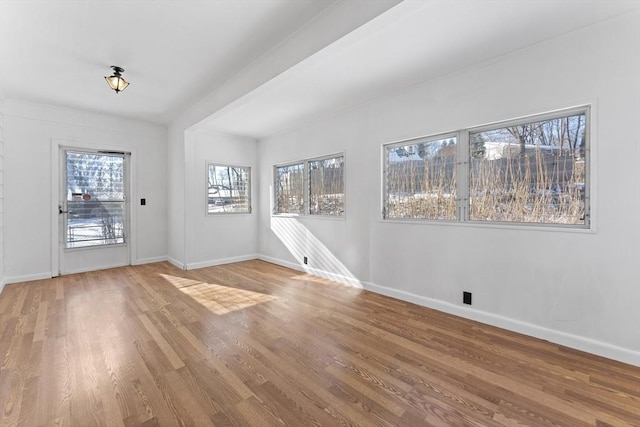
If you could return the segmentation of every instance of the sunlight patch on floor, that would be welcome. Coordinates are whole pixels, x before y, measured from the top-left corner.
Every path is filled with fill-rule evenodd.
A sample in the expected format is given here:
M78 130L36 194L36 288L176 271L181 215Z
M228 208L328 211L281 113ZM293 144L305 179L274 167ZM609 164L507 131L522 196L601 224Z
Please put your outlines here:
M162 277L179 290L190 297L213 313L219 315L223 315L277 299L277 297L256 292L193 280L165 274L161 274Z

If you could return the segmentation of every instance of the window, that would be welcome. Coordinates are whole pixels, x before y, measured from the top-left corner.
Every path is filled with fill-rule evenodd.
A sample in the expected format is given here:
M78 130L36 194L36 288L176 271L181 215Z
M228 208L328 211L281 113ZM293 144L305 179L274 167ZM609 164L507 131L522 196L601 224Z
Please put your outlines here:
M251 213L251 168L209 163L207 166L207 214L235 213Z
M392 219L431 219L456 220L456 183L457 139L456 135L438 138L417 140L388 146L385 151L386 179L386 198L385 217Z
M344 156L334 157L310 161L308 162L309 168L309 214L314 215L325 215L340 216L344 215Z
M275 167L275 187L276 191L275 200L274 213L279 214L287 213L298 214L304 214L304 163Z
M107 154L66 151L66 173L65 190L66 194L65 237L65 245L67 249L74 248L120 244L125 243L126 204L125 189L125 154Z
M325 157L306 160L298 163L274 167L274 181L275 187L273 214L321 215L326 216L344 216L344 155L335 155Z
M589 108L583 107L511 122L459 131L456 135L408 141L384 146L385 157L383 215L385 219L422 219L553 225L589 227L588 163L589 159L588 136Z
M586 112L566 116L523 122L471 132L469 136L470 143L470 204L469 219L473 221L491 221L552 224L585 225L586 141Z

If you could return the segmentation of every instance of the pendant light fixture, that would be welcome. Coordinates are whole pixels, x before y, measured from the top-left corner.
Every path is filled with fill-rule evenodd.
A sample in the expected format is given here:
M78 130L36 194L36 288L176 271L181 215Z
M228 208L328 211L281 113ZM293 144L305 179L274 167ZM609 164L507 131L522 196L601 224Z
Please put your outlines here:
M129 84L129 83L125 81L121 74L125 71L123 68L116 66L110 66L113 70L113 74L108 77L104 77L108 84L111 89L118 93L124 90Z

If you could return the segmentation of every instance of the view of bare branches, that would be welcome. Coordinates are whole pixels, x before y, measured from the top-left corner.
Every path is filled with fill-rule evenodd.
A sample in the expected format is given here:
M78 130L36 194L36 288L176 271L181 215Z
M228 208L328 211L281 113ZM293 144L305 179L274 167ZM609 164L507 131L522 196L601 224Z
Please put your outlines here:
M586 114L569 116L499 128L469 134L469 155L464 164L469 173L468 192L469 220L480 221L562 224L585 224L585 187L586 179L585 156ZM458 220L458 208L465 203L457 195L458 156L456 138L447 138L390 147L386 148L386 195L385 218Z
M276 167L275 172L275 182L276 188L274 213L306 214L305 197L305 185L308 185L308 214L313 215L319 215L340 216L344 215L344 156L337 156L328 158L307 161L298 164ZM305 174L305 164L308 170L308 178Z
M223 165L208 164L207 213L246 213L250 212L250 167L239 167Z

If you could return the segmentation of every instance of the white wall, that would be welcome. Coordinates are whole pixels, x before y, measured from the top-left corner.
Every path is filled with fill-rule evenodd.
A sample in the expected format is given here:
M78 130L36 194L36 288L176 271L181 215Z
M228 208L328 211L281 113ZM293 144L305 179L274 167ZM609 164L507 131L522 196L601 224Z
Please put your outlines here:
M168 154L167 163L167 195L168 199L167 214L167 255L169 261L180 268L185 268L186 263L185 256L185 192L186 188L185 173L185 132L183 127L179 124L174 124L169 127L167 133L167 150Z
M108 147L119 147L124 151L132 151L134 192L132 196L135 221L132 225L135 251L132 255L132 263L144 263L166 259L167 249L166 231L167 195L165 170L167 162L166 129L161 126L89 113L7 99L4 104L5 205L4 220L9 226L4 230L5 254L5 276L8 283L50 276L58 272L52 272L52 245L51 156L58 156L58 152L52 153L52 140L67 141L71 144L93 148ZM146 198L147 206L140 206L139 198Z
M206 162L252 167L253 180L257 175L257 156L256 141L245 138L215 133L203 130L193 131L187 138L186 147L187 162L186 167L186 189L187 193L185 209L186 215L186 261L186 265L189 269L255 258L257 257L257 214L253 212L249 214L232 214L206 215ZM258 196L254 186L252 193L252 205L258 206Z
M349 282L369 280L369 228L368 219L370 206L375 200L371 191L371 177L361 172L377 164L376 151L364 149L359 143L367 138L366 129L360 125L367 120L366 114L359 110L329 123L324 123L315 129L304 129L260 142L258 146L260 163L260 192L261 196L260 211L259 250L265 260L283 263L293 267L297 265L312 273L338 280ZM273 179L273 166L336 153L345 153L345 181L346 193L344 218L312 217L287 218L283 217L270 217ZM308 256L308 265L302 266L303 256Z
M639 123L640 111L639 16L633 13L583 29L418 86L339 115L333 119L260 141L260 195L259 251L264 258L290 265L299 265L302 253L315 244L332 256L312 268L328 268L334 274L352 273L370 289L606 356L640 365L640 167ZM588 103L593 105L591 145L593 150L592 231L568 232L535 228L493 227L477 225L410 224L380 221L381 144L388 142L454 130ZM272 165L341 150L346 152L347 215L345 220L287 219L288 226L274 226L269 204ZM463 290L473 292L473 306L469 308L461 305ZM306 241L296 245L289 244L284 229Z
M0 293L5 285L4 264L4 123L4 99L0 90Z
M187 228L191 220L185 211L186 195L188 188L185 165L190 154L186 153L193 141L194 133L212 119L223 113L226 108L232 108L233 103L257 88L262 86L291 67L324 48L365 23L397 4L400 0L384 0L373 2L340 2L300 28L293 37L288 38L244 68L178 117L168 127L168 155L167 173L169 177L168 240L168 260L180 268L187 268ZM201 256L192 252L192 258L197 259L210 257L211 253L206 253Z
M51 210L50 189L51 139L67 140L92 146L117 145L136 152L135 263L167 258L187 269L255 256L301 268L302 256L309 256L307 271L363 285L369 289L640 365L640 194L640 145L639 18L637 13L610 20L412 88L338 115L334 118L256 143L247 139L212 133L192 128L214 101L196 106L168 129L149 124L5 99L0 146L4 143L4 162L0 166L0 229L4 223L4 277L7 282L51 276ZM593 230L586 232L466 225L389 223L380 220L381 145L387 142L448 131L586 103L593 104ZM344 151L346 158L346 218L336 219L270 217L272 165ZM247 165L254 168L254 214L217 217L204 215L205 160ZM475 294L472 308L461 306L462 290ZM147 198L147 207L137 203L141 197Z

